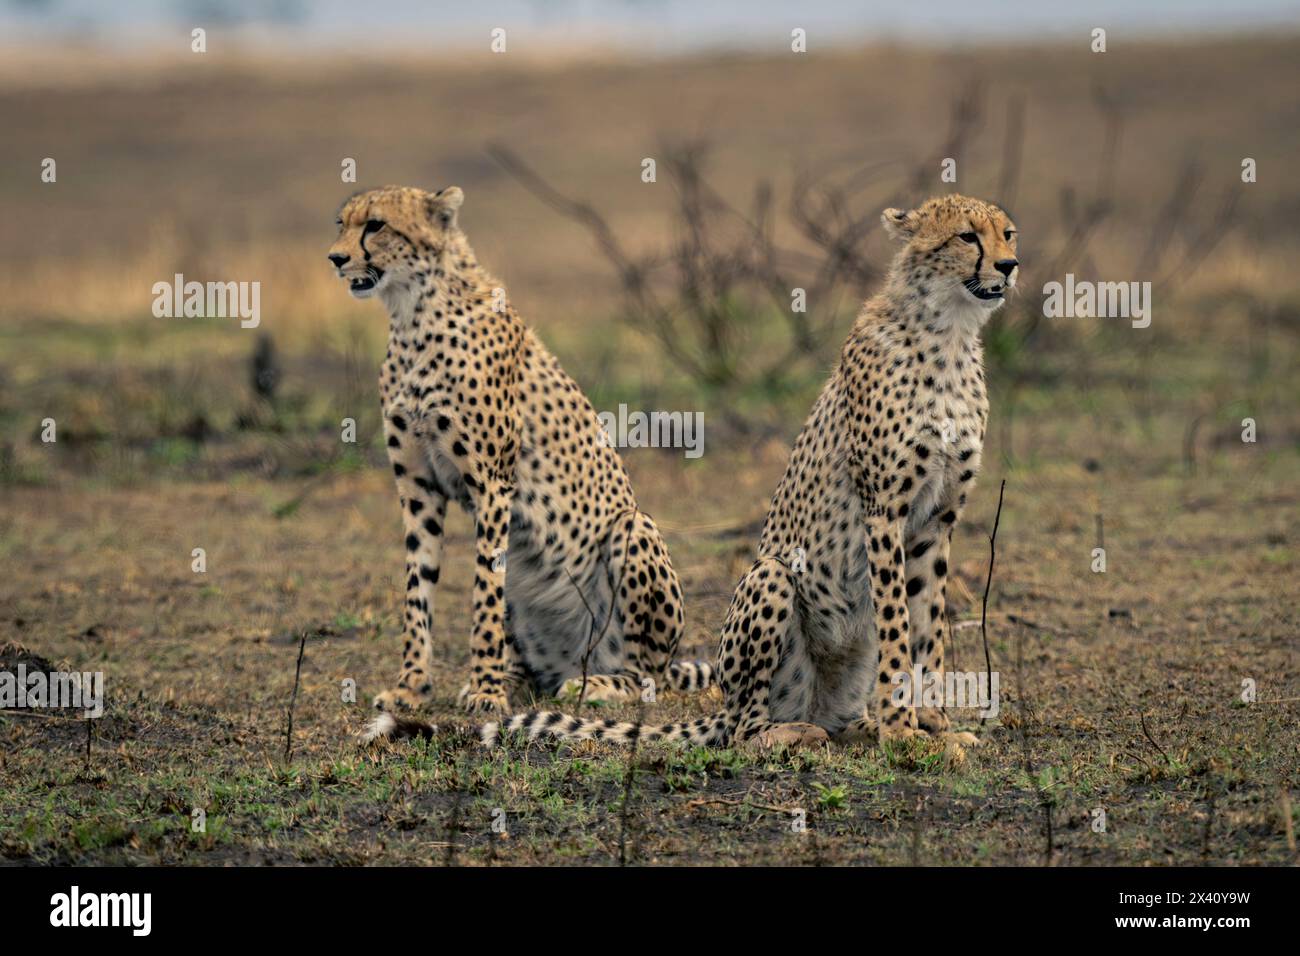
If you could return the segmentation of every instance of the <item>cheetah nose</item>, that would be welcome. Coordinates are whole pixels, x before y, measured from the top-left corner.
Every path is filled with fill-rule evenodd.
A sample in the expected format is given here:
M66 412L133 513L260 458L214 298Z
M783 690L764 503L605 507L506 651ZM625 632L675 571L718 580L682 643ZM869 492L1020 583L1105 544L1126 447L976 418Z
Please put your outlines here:
M1005 259L997 261L994 265L996 270L1002 273L1004 276L1009 277L1011 273L1019 264L1017 259Z
M333 253L328 255L329 261L336 267L340 268L350 260L350 256L346 254Z

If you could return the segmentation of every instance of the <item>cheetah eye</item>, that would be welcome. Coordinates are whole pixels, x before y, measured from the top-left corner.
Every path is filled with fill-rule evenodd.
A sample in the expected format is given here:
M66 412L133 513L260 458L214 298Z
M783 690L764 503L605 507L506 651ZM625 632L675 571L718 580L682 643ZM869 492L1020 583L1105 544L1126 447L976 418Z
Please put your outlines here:
M967 243L977 243L978 238L975 232L967 232L965 233L959 234L958 238Z
M343 226L343 221L341 218L337 219L336 220L336 226L341 227Z
M363 233L368 235L376 232L383 228L386 225L383 221L375 219L369 219L365 224Z
M1016 235L1016 231L1008 229L1004 231L1004 236L1007 241L1009 241Z

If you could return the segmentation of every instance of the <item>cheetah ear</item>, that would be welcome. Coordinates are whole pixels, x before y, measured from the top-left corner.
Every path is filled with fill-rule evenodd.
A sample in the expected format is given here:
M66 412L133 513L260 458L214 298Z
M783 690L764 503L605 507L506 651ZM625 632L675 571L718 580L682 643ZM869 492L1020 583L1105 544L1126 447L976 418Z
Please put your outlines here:
M455 227L457 219L457 213L463 202L465 196L459 187L451 186L432 194L429 200L429 216L437 224L447 229Z
M914 211L905 211L895 208L888 208L881 214L881 221L887 234L895 240L906 242L915 234L920 223L920 216Z

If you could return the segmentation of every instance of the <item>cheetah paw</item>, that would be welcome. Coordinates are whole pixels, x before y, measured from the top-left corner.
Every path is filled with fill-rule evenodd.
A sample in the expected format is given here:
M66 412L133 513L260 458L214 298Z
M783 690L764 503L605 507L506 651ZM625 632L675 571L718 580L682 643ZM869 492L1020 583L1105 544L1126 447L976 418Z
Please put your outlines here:
M879 742L882 747L887 744L903 742L920 737L927 737L926 732L904 724L891 726L881 727L878 736Z
M941 736L951 728L950 718L939 708L918 708L916 714L918 728L933 736Z
M782 746L791 748L819 744L828 741L829 735L825 729L815 724L794 722L772 725L757 734L754 739L755 745L763 749L771 749Z
M949 769L958 769L966 763L966 747L978 746L981 742L975 735L967 732L945 732L934 736L944 747L945 759Z
M581 696L584 702L621 702L629 699L629 695L615 687L588 679L586 683L586 694ZM583 680L580 676L566 680L557 693L556 697L577 702L582 691Z
M462 688L458 697L460 706L472 714L503 715L509 713L510 709L507 695L502 690L478 691L472 691L469 684Z
M386 712L395 712L418 709L427 699L427 695L422 695L405 687L397 687L378 694L374 699L373 706L378 710Z
M877 744L879 731L874 719L866 718L861 718L853 721L839 733L835 737L836 742L842 744Z

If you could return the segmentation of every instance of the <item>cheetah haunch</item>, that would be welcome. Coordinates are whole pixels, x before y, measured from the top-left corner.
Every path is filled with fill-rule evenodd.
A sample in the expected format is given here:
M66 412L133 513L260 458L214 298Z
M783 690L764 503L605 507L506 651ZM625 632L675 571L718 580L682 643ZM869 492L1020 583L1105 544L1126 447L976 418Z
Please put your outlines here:
M942 679L946 579L952 534L979 468L988 409L979 336L981 327L1016 284L1016 229L1001 208L951 194L929 200L914 211L885 210L883 227L904 245L894 259L883 290L865 303L831 376L798 437L761 534L757 561L739 582L725 618L717 660L717 678L726 702L724 711L697 720L654 726L544 712L515 715L503 730L573 739L682 740L705 745L748 742L769 746L876 737L883 742L920 735L943 736L951 747L977 742L971 734L954 734L942 708L915 707L911 694L896 694L905 677L919 681L930 671ZM494 722L483 727L483 742L493 745L503 728Z
M439 575L447 503L454 500L474 517L476 549L470 674L460 702L473 712L509 712L511 693L526 688L547 695L572 691L586 669L588 699L635 699L649 680L680 690L703 689L712 679L710 664L671 663L683 628L682 594L664 543L652 519L638 509L626 472L586 397L514 311L501 285L480 266L456 220L464 195L455 186L432 194L415 188L386 187L358 194L343 204L329 258L356 298L380 297L390 316L388 351L379 380L386 440L401 504L406 550L405 648L397 686L376 696L375 706L385 713L372 722L363 737L433 732L428 725L395 717L391 711L418 706L431 696L433 607Z

